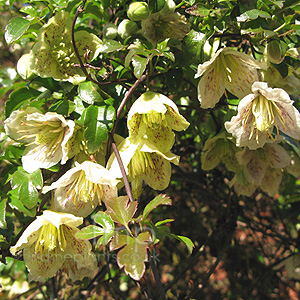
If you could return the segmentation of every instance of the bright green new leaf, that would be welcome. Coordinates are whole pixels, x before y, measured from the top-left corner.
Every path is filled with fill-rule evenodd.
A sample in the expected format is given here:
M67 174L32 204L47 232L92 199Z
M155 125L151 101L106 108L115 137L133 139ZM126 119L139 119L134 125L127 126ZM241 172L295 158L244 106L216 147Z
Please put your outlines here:
M107 53L121 50L124 46L120 43L114 40L105 40L101 46L100 47L100 52L103 53Z
M188 248L190 255L192 252L194 247L194 243L187 237L173 234L168 234L169 237L171 237L175 238L180 241L184 243L187 247Z
M105 202L107 209L106 213L111 217L113 221L120 224L124 226L129 230L128 224L131 220L137 208L137 201L134 201L130 202L128 196L121 196L117 198L115 198Z
M143 220L148 216L150 212L156 208L157 206L162 205L172 205L172 201L168 196L164 194L161 194L157 196L147 204L143 212Z
M100 247L102 245L106 245L111 239L113 237L115 228L114 223L109 215L104 212L100 211L94 216L94 221L101 226L102 226L103 230L103 234L102 235L97 242L97 243L96 247Z
M20 17L16 17L12 19L11 19L9 23L6 27L5 30L5 34L4 34L7 44L10 44L17 40L26 32L29 27L31 22L28 20L24 18Z

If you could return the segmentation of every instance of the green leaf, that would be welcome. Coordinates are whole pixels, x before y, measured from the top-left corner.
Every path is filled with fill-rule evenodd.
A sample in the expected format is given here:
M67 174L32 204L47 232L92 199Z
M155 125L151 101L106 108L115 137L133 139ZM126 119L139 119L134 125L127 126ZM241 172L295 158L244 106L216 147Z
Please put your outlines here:
M80 83L78 87L78 95L83 102L90 104L94 104L94 102L101 102L104 100L103 99L99 92L100 92L98 85L90 81L86 81L81 83Z
M104 230L98 226L94 225L89 225L89 226L82 228L80 231L76 232L75 237L79 239L86 240L92 239L99 236L103 234Z
M53 112L55 112L64 116L68 116L75 110L75 106L74 102L70 101L66 99L61 99L63 100L59 100L55 103L49 107L48 111Z
M159 226L163 225L167 223L173 222L176 220L174 219L164 219L166 220L162 220L155 223L156 228L158 226Z
M194 246L194 244L188 237L176 235L174 234L170 234L167 236L175 238L180 241L184 243L187 247L189 251L190 255L192 253Z
M18 211L23 213L31 217L34 217L36 214L36 208L29 209L25 207L23 203L20 201L17 189L13 190L10 190L8 194L10 198L9 206L14 209L18 210Z
M143 212L143 220L148 216L150 212L156 208L157 206L162 205L172 205L172 201L168 196L164 194L161 194L157 196L147 204Z
M84 120L83 123L85 128L84 137L87 142L88 152L92 153L96 152L100 147L102 143L107 139L107 131L111 129L115 115L115 109L111 106L90 106L83 115Z
M7 44L10 44L17 40L26 32L29 27L31 22L28 20L24 18L20 17L16 17L12 19L11 19L9 23L6 27L5 30L5 34L4 34Z
M135 238L128 236L127 239L127 243L125 247L118 252L117 257L117 262L120 268L124 268L125 273L135 280L140 280L144 274L145 270L145 263L148 259L147 248L148 250L148 243L151 242L151 236L149 232L142 232Z
M107 209L106 213L111 217L113 221L120 224L124 226L130 231L129 227L128 226L128 222L132 219L134 214L136 211L138 202L134 201L130 202L128 196L119 196L121 197L111 199L111 200L105 202Z
M41 94L41 92L29 87L21 87L11 93L9 99L6 104L5 109L5 115L7 119L13 111L19 109L26 104L27 104L33 99L37 97Z
M132 59L132 64L134 68L134 74L137 79L140 79L144 72L146 68L148 62L148 58L140 57L142 56L135 55Z
M121 49L125 47L121 44L121 43L114 40L105 40L101 46L100 48L100 52L102 53L106 53L113 52L121 50Z
M20 200L27 208L31 209L35 207L37 203L38 199L38 193L37 189L41 189L43 185L43 180L41 172L39 169L32 173L28 173L26 172L21 168L18 169L13 175L11 181L12 189L18 189L18 193Z
M1 199L0 202L0 227L1 229L5 229L7 228L6 219L6 201L5 199Z
M100 247L102 245L107 245L109 241L110 241L114 234L115 227L113 222L110 216L104 212L100 211L94 217L94 221L102 227L103 231L103 235L101 236L97 242L97 243L96 247Z
M264 11L263 11L256 9L252 9L247 11L242 14L241 14L240 18L244 21L249 20L254 20L258 18L258 17L265 18L271 18L270 14Z
M191 30L189 34L184 38L183 43L183 53L187 60L192 62L193 63L203 63L204 59L204 45L206 41L208 41L215 31L211 30L205 34L194 30Z

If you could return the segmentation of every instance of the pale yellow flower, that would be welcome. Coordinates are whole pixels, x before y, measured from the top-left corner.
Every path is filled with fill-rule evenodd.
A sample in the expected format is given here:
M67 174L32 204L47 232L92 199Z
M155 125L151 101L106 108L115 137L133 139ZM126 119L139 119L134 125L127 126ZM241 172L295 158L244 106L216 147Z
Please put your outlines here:
M72 280L80 280L86 277L92 277L97 267L97 261L95 256L92 252L92 247L89 241L76 239L75 234L80 229L76 228L83 223L83 219L69 214L48 211L44 211L42 215L37 217L25 230L16 244L16 245L10 248L11 253L15 255L17 251L22 250L25 264L29 272L29 281L45 281L45 279L53 277L59 269L64 269Z

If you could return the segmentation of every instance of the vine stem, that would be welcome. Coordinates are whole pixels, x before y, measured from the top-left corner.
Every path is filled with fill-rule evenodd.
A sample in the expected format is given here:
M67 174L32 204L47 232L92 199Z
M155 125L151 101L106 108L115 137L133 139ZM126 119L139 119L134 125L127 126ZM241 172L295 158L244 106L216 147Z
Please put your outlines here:
M113 127L111 131L107 145L106 159L106 163L107 162L111 152L112 142L112 138L115 132L121 113L123 110L127 102L131 95L141 82L143 82L147 77L146 75L142 75L140 79L136 80L135 82L128 91L124 97L118 109L117 108L116 119L113 126Z
M161 299L163 300L167 300L163 286L161 282L160 278L155 262L154 262L152 254L148 248L147 250L151 268L157 285L160 295Z

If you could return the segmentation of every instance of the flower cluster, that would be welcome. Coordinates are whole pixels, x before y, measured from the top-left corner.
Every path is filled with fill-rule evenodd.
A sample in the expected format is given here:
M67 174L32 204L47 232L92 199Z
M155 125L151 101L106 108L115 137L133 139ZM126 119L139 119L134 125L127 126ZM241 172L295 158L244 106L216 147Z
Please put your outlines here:
M225 121L225 128L228 133L233 134L231 138L223 132L207 141L203 149L202 162L202 168L206 170L214 168L222 161L229 171L233 171L235 175L230 184L234 186L237 193L250 196L259 187L271 196L275 195L278 191L282 176L282 170L296 169L291 167L295 161L279 143L290 139L300 140L300 112L293 106L293 102L286 91L280 88L268 88L268 83L259 81L262 76L258 73L259 69L265 69L265 65L244 54L230 48L224 48L217 51L210 61L199 65L196 77L201 76L198 87L198 98L203 108L213 108L226 90L240 99L237 110L237 115L232 117L230 121Z

